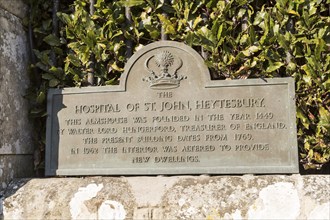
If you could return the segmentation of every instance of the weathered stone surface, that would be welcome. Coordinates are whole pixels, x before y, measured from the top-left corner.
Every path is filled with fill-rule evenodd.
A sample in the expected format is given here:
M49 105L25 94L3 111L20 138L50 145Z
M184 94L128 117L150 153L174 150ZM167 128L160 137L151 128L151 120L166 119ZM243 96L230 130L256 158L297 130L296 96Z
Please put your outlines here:
M20 18L24 18L25 15L26 17L27 11L27 5L21 0L0 0L0 8L1 8L16 16Z
M0 157L1 161L0 180L0 191L4 190L4 185L8 184L12 177L25 177L33 172L33 163L29 163L32 157L33 151L32 137L31 134L32 128L28 118L28 106L27 101L23 97L29 84L27 66L28 68L28 51L26 34L21 23L21 19L5 10L1 7L7 7L19 10L21 1L14 1L0 0L0 88ZM11 155L19 155L16 157ZM17 164L19 160L21 164Z
M0 155L0 181L1 179L0 186L1 186L0 190L0 194L2 194L1 192L6 188L10 181L14 178L24 178L33 176L33 156L31 155Z
M70 218L75 219L107 219L111 217L117 217L114 219L122 219L126 216L132 216L134 207L136 207L135 199L129 185L125 179L121 178L105 178L95 177L97 178L45 179L21 180L10 185L9 194L18 189L20 189L11 196L14 200L6 205L7 209L14 211L8 214L8 219L27 219L31 218L38 219L66 219ZM16 208L23 204L20 210ZM23 190L28 188L28 191Z
M1 134L0 145L0 154L28 154L32 153L31 134L31 127L28 118L28 107L27 102L23 97L26 93L29 82L27 71L28 63L28 52L26 34L23 29L23 27L18 18L1 9L0 10L0 86L0 130Z
M242 176L187 176L165 177L104 177L70 178L32 179L18 180L11 183L5 196L4 207L4 219L10 219L138 219L267 219L329 219L330 213L330 176L302 176L298 175L286 176L282 175L260 176L246 175Z

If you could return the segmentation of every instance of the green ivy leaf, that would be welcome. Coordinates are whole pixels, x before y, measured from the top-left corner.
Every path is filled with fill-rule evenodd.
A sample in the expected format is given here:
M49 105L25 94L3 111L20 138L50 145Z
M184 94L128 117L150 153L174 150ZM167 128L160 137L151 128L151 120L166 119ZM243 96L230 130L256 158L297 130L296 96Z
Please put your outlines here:
M49 70L51 72L55 74L60 75L63 73L63 69L59 67L52 66Z
M146 2L143 0L122 0L118 2L118 4L125 7L129 7L138 6L143 4Z
M42 78L48 80L50 80L55 78L53 74L48 73L44 73L43 75L42 73Z
M309 124L310 124L309 120L305 115L302 110L298 107L297 110L297 118L300 119L301 122L303 126L307 129L309 129Z
M42 91L40 91L39 94L36 99L37 103L40 104L44 102L46 97L45 93Z
M61 12L57 12L57 16L61 19L62 22L66 24L70 24L71 23L71 19L69 15Z
M326 132L330 133L330 115L329 111L324 108L325 107L320 107L319 110L320 117L320 121L319 121L318 125L322 130L323 128L325 133Z
M287 13L293 15L298 16L296 17L300 17L299 13L291 9L292 10L288 10Z
M116 62L112 64L111 65L111 69L112 67L115 71L116 70L120 72L124 71L124 69L119 67Z
M271 64L267 67L266 72L272 72L277 70L285 64L281 62L275 62L273 63L269 63Z
M51 46L60 46L61 44L60 39L54 35L52 34L50 34L43 39L47 44L49 44Z
M105 84L108 85L114 85L116 82L116 78L115 78L105 81Z
M71 63L76 67L81 67L81 65L80 61L77 57L72 54L68 54L68 56L66 58L66 62Z
M244 55L248 57L249 56L253 55L254 53L259 51L260 49L260 47L256 46L250 46L249 48L241 52L244 54Z
M59 80L54 78L55 79L51 79L49 82L49 86L52 87L57 87L55 86L59 85L60 81Z
M204 20L199 16L194 20L193 27L194 30L200 22Z

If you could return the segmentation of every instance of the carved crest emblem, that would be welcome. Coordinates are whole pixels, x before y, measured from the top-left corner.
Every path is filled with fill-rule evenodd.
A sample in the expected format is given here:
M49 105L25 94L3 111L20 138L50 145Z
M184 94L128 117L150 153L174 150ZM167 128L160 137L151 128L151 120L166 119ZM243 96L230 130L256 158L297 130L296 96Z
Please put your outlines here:
M147 71L151 74L147 77L143 78L143 80L149 82L150 88L155 89L171 89L176 88L180 86L180 81L187 77L177 74L178 70L182 68L183 63L181 58L175 56L167 50L162 51L149 57L145 62L145 67Z

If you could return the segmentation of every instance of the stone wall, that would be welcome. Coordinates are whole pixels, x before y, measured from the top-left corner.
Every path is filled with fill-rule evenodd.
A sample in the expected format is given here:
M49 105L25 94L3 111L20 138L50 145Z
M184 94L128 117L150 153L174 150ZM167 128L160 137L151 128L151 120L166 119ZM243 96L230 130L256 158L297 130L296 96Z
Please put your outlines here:
M295 175L290 176L282 175L255 176L251 175L243 176L198 176L148 177L101 177L67 178L29 179L13 181L7 191L4 203L4 219L132 219L136 220L141 219L155 220L164 219L260 219L330 219L330 175L305 176Z
M27 36L22 24L22 20L26 13L26 7L21 0L0 0L0 197L7 185L13 178L24 177L31 177L33 174L33 147L31 135L32 126L28 119L28 106L27 102L24 98L29 83L28 76L28 57Z

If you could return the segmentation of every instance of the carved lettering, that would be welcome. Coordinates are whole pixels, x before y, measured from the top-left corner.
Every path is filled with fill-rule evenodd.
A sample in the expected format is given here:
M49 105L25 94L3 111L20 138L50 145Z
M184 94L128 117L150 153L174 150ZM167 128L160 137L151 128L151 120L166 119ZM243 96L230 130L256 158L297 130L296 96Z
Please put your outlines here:
M184 125L180 126L182 132L186 132L203 131L221 131L226 130L226 128L225 124L204 124L200 125L196 124L197 125Z
M58 132L59 135L64 135L64 133L65 129L59 129Z
M234 140L238 141L245 140L243 141L249 140L253 140L252 134L245 134L239 133L234 135Z
M177 146L163 146L162 149L163 147L163 152L168 153L176 153L177 151Z
M69 128L68 130L68 134L71 135L89 135L94 134L94 130L91 128Z
M132 163L148 163L150 159L150 157L135 157L132 159Z
M200 162L200 161L198 156L159 156L161 157L156 156L154 159L154 163L188 163L195 162L193 163Z
M199 141L201 140L201 136L199 135L188 135L180 136L180 134L177 138L177 141L180 142L185 142L189 141L188 142L192 141L197 142L195 141Z
M122 149L122 153L127 154L146 153L158 153L158 148L156 147L123 147Z
M79 148L71 148L71 152L70 150L71 154L75 155L78 154L79 154Z
M250 114L230 114L231 121L232 120L250 120L251 118Z
M132 143L133 137L126 136L124 137L104 137L101 139L101 143L104 144L110 144L125 143Z
M205 137L205 141L225 141L229 140L227 138L227 134L215 134L211 135L207 134Z
M192 110L190 106L190 101L185 101L187 102L181 101L174 101L172 102L161 102L161 108L160 112L167 111L175 111L179 110L184 111L190 111Z
M176 132L176 130L174 126L158 126L150 127L152 126L148 126L144 127L123 127L122 130L123 133L155 133L159 132L161 133L172 132Z
M103 147L103 153L106 154L117 154L118 152L118 151L117 147Z
M256 112L256 119L273 119L274 118L274 114L271 112L262 113L258 112L257 114Z
M156 111L155 105L156 107L156 102L151 102L153 103L147 103L143 104L145 105L145 111Z
M83 154L98 154L98 148L90 148L84 147L83 150Z
M203 121L204 120L204 116L202 115L195 115L195 121L200 122L198 121Z
M97 128L97 134L114 134L118 132L117 128L113 127L111 128Z
M98 139L96 138L84 138L83 141L84 144L97 144L98 143Z
M129 103L128 105L127 103L126 109L130 112L135 112L139 110L140 106L140 104L138 103L133 104Z
M223 121L224 119L224 115L222 114L210 114L208 115L209 121Z
M246 123L245 125L245 129L248 130L268 130L283 129L287 129L286 124L282 122L258 122L254 123Z
M152 122L188 122L190 119L190 117L188 116L155 116L152 118Z
M260 108L265 107L265 99L263 98L249 98L247 99L230 99L210 100L196 100L195 103L195 108L198 109L208 109L227 108Z
M124 124L128 123L127 117L120 117L118 118L88 118L86 121L85 125L99 125L116 124Z
M65 122L67 126L80 125L81 125L81 119L66 119Z
M159 98L172 98L173 97L173 93L171 92L159 92L157 93Z
M220 150L223 151L230 151L231 150L231 146L226 144L227 145L219 145Z
M162 142L172 142L173 138L172 136L140 136L137 138L137 142L140 143L140 142L145 143Z
M75 114L81 114L98 113L114 113L119 112L121 111L118 104L99 104L101 105L95 104L97 105L76 105L75 108Z
M215 151L215 146L211 145L187 145L189 146L184 146L182 150L182 152L210 152Z
M235 151L268 151L269 149L269 144L267 143L258 143L254 144L247 144L241 145L243 144L237 145L236 144Z
M147 117L133 117L133 122L136 123L147 123Z

